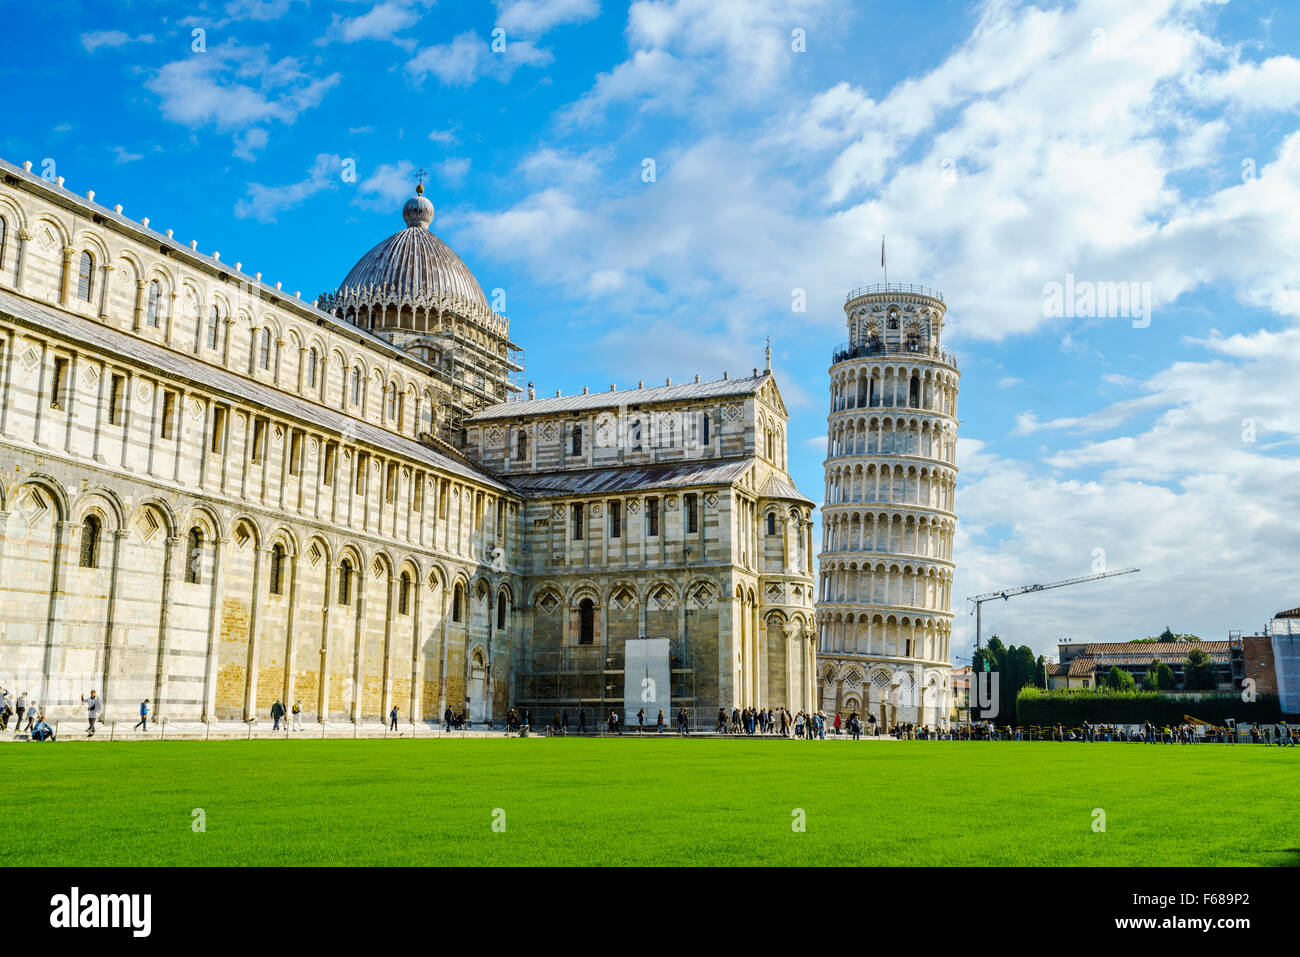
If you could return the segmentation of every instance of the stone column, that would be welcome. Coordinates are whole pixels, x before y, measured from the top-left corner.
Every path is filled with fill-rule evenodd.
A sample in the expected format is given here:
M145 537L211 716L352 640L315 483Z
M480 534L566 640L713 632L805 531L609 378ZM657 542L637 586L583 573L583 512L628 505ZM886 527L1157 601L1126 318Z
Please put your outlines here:
M386 726L389 712L393 705L391 698L392 670L392 622L395 606L394 598L396 585L396 580L390 568L387 574L386 605L384 625L383 667L381 683L381 692L380 715Z
M60 305L66 306L68 302L71 276L71 260L76 251L72 246L63 247L63 255L59 299Z
M143 279L136 279L136 293L133 311L132 332L138 332L142 326L146 283ZM101 312L101 318L106 317L108 298L107 294L108 278L106 274L105 279L105 307Z
M164 545L163 575L161 584L158 635L158 650L152 696L153 702L153 715L156 721L160 719L164 700L167 690L166 686L167 668L166 658L169 641L169 619L172 585L176 574L175 562L177 557L187 560L184 550L181 546L184 541L184 536L179 534L166 537ZM181 567L183 575L184 560Z
M24 291L24 280L27 245L34 236L24 227L17 234L18 241L14 267L14 285L17 290Z
M296 614L296 584L299 555L295 553L286 557L288 561L288 602L286 613L283 687L284 691L283 703L286 710L291 709L296 691L296 677L294 653L294 629Z
M324 594L322 610L321 641L319 666L317 720L323 725L328 714L329 653L330 637L330 610L332 597L331 563L327 560L324 564Z
M224 569L221 562L223 547L229 540L214 537L212 553L212 582L210 602L207 650L205 664L204 692L202 718L205 723L216 722L215 707L217 671L217 651L220 634L221 604L223 589Z
M450 606L451 596L454 586L444 583L442 587L440 635L440 659L438 685L438 711L437 720L441 720L447 708L447 683L448 651L448 620L450 616Z
M412 651L410 689L409 719L413 724L421 719L421 715L423 671L422 666L423 659L422 650L423 636L422 605L423 583L417 579L412 581L412 589L414 600L412 631Z
M244 716L246 720L256 718L256 707L258 684L258 663L260 647L258 623L261 598L260 583L263 560L269 562L270 549L266 549L264 554L260 554L255 547L252 552L254 559L252 590L249 603L248 644L246 671L246 684L244 708Z
M63 520L54 522L51 564L51 573L41 685L38 698L47 705L52 703L49 699L50 683L52 676L55 645L61 639L63 618L63 569L65 554L73 529L73 523Z
M364 677L364 650L365 578L367 569L359 566L356 571L355 593L356 611L354 618L354 636L353 693L351 707L351 719L354 725L360 723L362 692Z

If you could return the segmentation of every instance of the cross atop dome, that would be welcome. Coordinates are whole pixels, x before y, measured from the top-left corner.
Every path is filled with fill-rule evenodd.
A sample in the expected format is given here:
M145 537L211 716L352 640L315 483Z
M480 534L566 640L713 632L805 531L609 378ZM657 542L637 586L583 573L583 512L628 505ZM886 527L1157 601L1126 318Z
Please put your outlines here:
M434 218L434 207L431 201L424 195L423 181L426 175L425 169L421 168L417 174L417 183L414 196L407 200L402 211L403 219L408 227L421 227L427 229L431 224Z

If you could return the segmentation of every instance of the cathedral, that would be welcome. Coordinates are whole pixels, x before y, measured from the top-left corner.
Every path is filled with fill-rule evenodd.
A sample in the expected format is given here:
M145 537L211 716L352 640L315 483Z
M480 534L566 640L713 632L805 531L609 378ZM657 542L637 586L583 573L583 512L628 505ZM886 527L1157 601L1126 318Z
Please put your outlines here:
M815 708L826 690L817 659L811 510L787 472L787 413L770 363L744 374L540 396L523 377L523 351L461 258L431 231L435 208L419 187L401 210L402 227L362 256L335 289L311 300L158 229L22 168L0 161L0 685L35 700L50 718L82 714L81 697L95 689L110 720L132 717L145 697L159 719L231 723L266 716L275 700L300 704L307 722L371 722L397 708L405 721L435 721L447 710L498 723L510 707L531 709L537 724L558 712L674 714L684 707L697 727L710 727L719 707Z

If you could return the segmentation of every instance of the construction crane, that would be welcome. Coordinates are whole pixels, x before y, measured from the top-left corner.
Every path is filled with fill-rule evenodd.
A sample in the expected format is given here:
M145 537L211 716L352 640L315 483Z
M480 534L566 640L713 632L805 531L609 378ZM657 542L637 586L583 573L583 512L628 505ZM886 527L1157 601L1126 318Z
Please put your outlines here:
M968 597L967 600L975 604L977 623L976 650L981 649L981 620L982 604L987 601L1000 598L1006 600L1014 596L1030 593L1034 593L1051 589L1085 582L1139 572L1139 568L1132 567L1119 570L1103 572L1081 577L1044 584L1033 584L981 595Z

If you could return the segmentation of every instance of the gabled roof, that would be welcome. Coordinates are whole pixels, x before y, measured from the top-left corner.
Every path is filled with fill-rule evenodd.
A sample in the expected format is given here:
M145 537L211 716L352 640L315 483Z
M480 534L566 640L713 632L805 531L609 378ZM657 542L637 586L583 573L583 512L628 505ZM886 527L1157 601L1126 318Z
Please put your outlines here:
M28 300L5 290L0 290L0 313L14 318L20 323L64 340L86 345L108 355L120 357L120 362L148 368L160 375L190 382L215 393L267 409L328 432L355 437L359 442L403 456L426 465L508 493L515 490L481 470L436 451L419 442L254 380L79 316L67 314L60 309Z
M763 373L756 376L715 380L704 382L572 395L499 403L480 410L465 421L472 423L501 419L509 419L551 414L621 408L628 405L643 405L653 403L667 403L712 398L749 396L758 392L766 380L770 379L770 373Z
M1118 642L1085 644L1083 654L1108 658L1160 655L1178 655L1183 658L1191 649L1200 649L1209 653L1229 653L1231 644L1227 641L1201 641L1197 642Z

